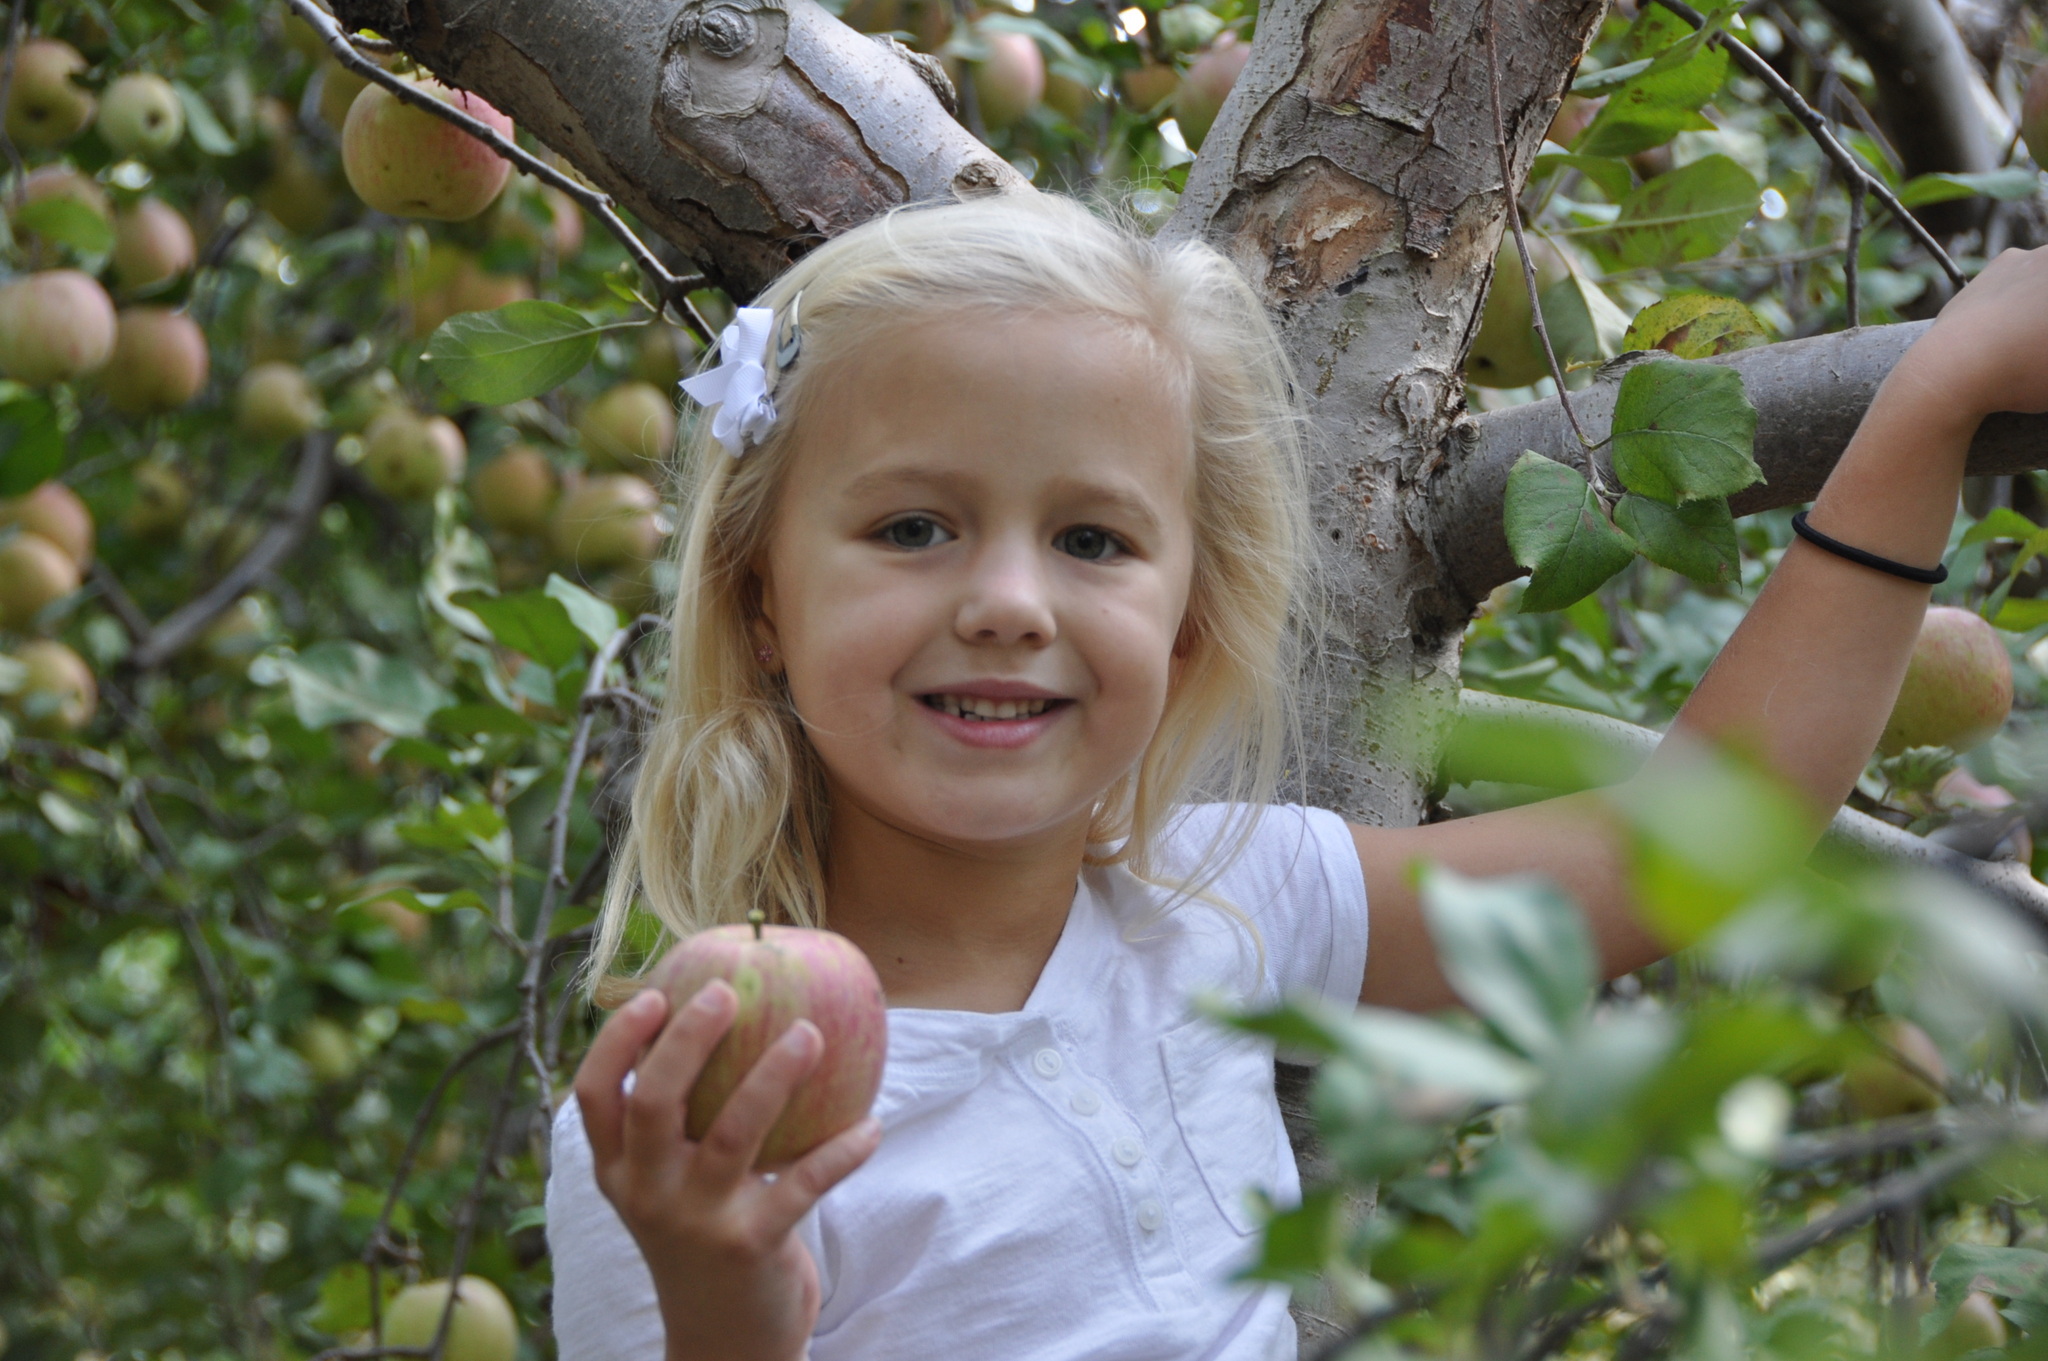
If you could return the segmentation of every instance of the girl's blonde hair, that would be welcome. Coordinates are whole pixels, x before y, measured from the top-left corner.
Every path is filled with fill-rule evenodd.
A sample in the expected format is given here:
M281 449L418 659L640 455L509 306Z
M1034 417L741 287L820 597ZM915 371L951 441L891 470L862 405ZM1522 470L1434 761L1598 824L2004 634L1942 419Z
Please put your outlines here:
M585 977L595 987L617 966L642 971L666 942L762 909L772 922L824 924L828 811L822 769L780 680L754 660L755 562L769 539L777 496L824 372L881 334L917 320L1050 312L1124 323L1155 347L1192 408L1194 560L1178 681L1139 763L1101 796L1091 828L1092 859L1155 878L1154 838L1175 807L1199 797L1243 806L1191 872L1179 865L1173 879L1195 893L1241 848L1255 807L1269 800L1296 744L1297 615L1307 598L1311 554L1296 416L1283 352L1256 294L1225 257L1199 242L1160 243L1058 195L1012 194L964 202L900 208L832 240L797 262L754 302L784 318L800 293L801 353L775 388L780 419L766 441L731 459L699 419L684 458L677 582L663 708L644 749L623 841ZM661 938L635 932L638 959L621 959L636 897L645 896ZM623 979L597 989L617 996Z

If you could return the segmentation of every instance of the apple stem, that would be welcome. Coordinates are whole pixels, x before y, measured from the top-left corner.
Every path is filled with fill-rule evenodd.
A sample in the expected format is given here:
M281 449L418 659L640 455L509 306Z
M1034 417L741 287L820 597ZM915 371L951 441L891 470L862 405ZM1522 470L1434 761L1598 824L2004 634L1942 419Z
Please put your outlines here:
M752 925L756 941L762 938L763 928L766 918L764 911L758 907L751 908L746 916L748 923Z

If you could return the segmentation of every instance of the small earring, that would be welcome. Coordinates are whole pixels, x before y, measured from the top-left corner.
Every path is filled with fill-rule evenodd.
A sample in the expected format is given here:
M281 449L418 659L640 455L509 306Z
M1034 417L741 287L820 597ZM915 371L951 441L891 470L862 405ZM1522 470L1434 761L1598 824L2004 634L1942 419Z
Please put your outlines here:
M766 666L773 661L775 654L774 648L770 645L764 643L757 648L755 655L757 660L761 665Z

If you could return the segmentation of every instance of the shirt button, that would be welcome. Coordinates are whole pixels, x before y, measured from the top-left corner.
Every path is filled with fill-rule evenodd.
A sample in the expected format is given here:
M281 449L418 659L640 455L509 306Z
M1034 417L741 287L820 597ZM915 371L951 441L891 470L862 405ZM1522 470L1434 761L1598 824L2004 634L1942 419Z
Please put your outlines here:
M1033 1055L1032 1063L1035 1070L1041 1077L1049 1080L1057 1077L1063 1069L1063 1058L1057 1050L1050 1048L1042 1048Z
M1101 1106L1100 1098L1090 1090L1083 1089L1075 1092L1070 1099L1071 1106L1075 1113L1085 1117L1091 1116L1099 1111Z
M1155 1232L1163 1222L1163 1207L1160 1202L1154 1199L1147 1199L1140 1202L1137 1208L1137 1220L1142 1230L1148 1233Z
M1143 1158L1143 1150L1135 1139L1126 1137L1117 1140L1111 1147L1112 1156L1119 1164L1127 1168L1135 1167Z

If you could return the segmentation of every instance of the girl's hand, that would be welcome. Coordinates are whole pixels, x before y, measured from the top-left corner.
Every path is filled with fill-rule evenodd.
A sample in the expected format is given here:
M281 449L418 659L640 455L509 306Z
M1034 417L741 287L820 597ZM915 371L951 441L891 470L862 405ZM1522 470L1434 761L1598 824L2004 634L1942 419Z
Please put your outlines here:
M1997 411L2032 413L2048 411L2048 247L2025 251L2010 248L2002 253L1943 308L1933 327L1913 345L1893 375L1923 400L1971 421Z
M700 1143L686 1140L686 1099L707 1058L734 1018L737 998L728 984L714 980L672 1016L661 991L642 991L606 1022L577 1072L575 1087L593 1154L598 1185L632 1234L654 1278L667 1337L667 1361L796 1361L804 1355L821 1304L817 1269L793 1228L823 1194L863 1163L879 1144L880 1125L871 1117L832 1139L770 1179L751 1170L758 1148L796 1086L819 1061L824 1043L815 1026L800 1021L769 1049L740 1084ZM621 1089L629 1069L636 1077L630 1096Z

